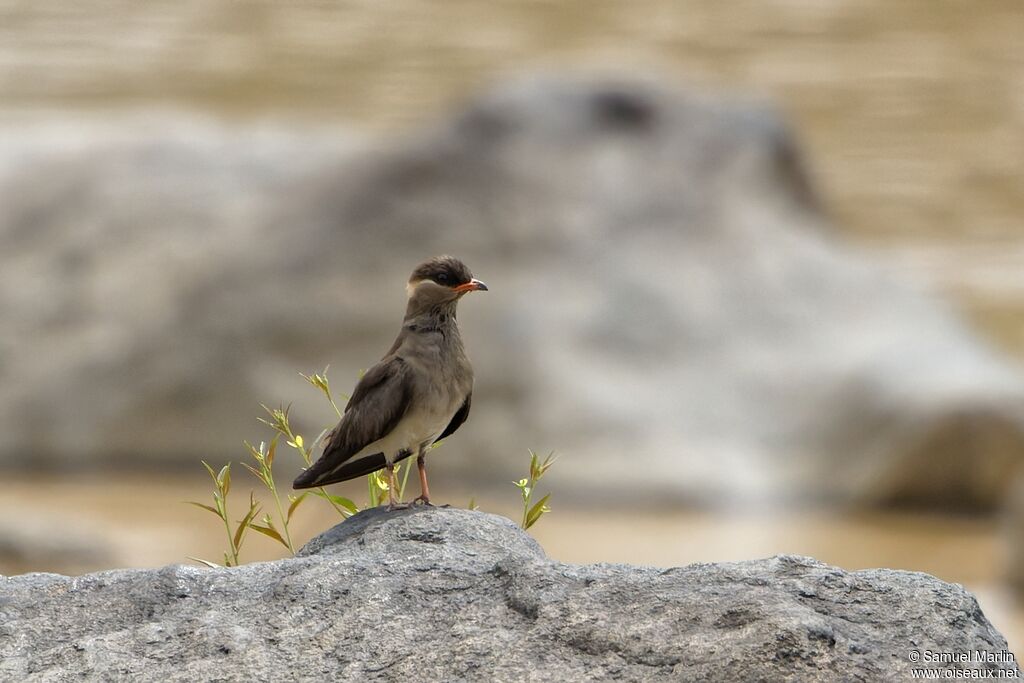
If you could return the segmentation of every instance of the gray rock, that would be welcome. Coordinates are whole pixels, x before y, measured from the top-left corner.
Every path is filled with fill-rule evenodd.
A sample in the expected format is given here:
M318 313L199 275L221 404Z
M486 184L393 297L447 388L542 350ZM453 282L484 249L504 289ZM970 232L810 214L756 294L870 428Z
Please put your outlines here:
M72 578L45 573L0 578L0 677L4 680L141 680L548 681L552 680L885 681L909 679L912 652L959 655L977 650L1005 658L1006 644L965 589L924 574L890 570L844 571L804 557L783 556L762 560L661 569L615 565L574 566L547 560L539 546L508 519L482 513L450 509L415 509L392 513L377 509L359 514L310 542L297 558L214 570L175 566L154 570L118 570ZM1014 662L922 664L926 667L1019 672Z
M391 343L410 266L428 254L457 252L491 285L491 292L465 301L461 320L478 376L472 419L433 460L465 479L494 483L518 474L527 447L564 454L550 481L566 496L603 495L610 488L728 504L777 497L988 508L998 505L1024 453L1024 382L1010 365L972 336L952 314L838 240L785 123L764 106L697 96L648 83L532 78L495 88L440 125L394 141L367 141L359 152L324 131L288 135L201 123L119 124L104 134L93 129L77 145L45 128L33 135L8 130L0 149L14 149L0 161L0 320L0 463L49 464L238 458L242 438L258 439L258 403L294 403L301 429L313 436L334 418L329 408L296 376L331 363L334 383L342 392Z

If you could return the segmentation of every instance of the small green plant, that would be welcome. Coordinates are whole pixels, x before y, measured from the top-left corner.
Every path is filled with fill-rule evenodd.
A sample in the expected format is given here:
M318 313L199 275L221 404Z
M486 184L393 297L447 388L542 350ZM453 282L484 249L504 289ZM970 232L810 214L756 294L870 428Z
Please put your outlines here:
M207 462L201 461L214 482L214 490L213 494L214 506L190 501L190 504L209 511L221 519L225 527L227 535L229 551L224 553L224 566L239 566L239 554L247 532L253 520L260 510L260 506L255 500L254 495L250 493L249 510L237 524L236 529L232 532L227 500L231 484L230 462L217 473ZM190 559L215 568L216 564L202 559L190 557Z
M324 368L323 373L314 373L310 376L303 373L299 373L302 378L316 388L320 389L330 403L339 419L341 418L342 412L338 407L333 397L327 376L329 365ZM345 396L346 400L349 398Z
M284 511L274 478L272 468L279 438L276 434L268 446L262 441L258 448L248 442L244 442L251 456L257 462L257 468L244 462L242 463L269 491L274 501L280 521L280 531L275 524L273 517L269 514L263 516L260 525L250 520L249 524L250 528L281 543L294 555L295 551L290 532L289 523L294 512L304 499L304 496L289 496L289 503L287 515Z
M292 430L289 417L290 407L272 409L263 404L263 409L268 413L268 418L261 417L257 419L275 431L279 437L285 438L287 445L299 453L307 467L312 464L312 453L317 444L325 437L329 430L323 430L318 438L308 448L303 437ZM344 518L356 513L360 510L350 499L328 493L322 486L312 490L312 494L325 500ZM298 497L289 496L293 503Z
M262 508L256 501L254 492L250 492L250 508L247 514L238 522L233 533L227 505L227 497L231 482L230 462L217 473L204 460L204 464L214 481L214 506L190 501L194 505L210 512L221 519L227 529L229 550L224 553L225 566L238 566L238 556L247 531L251 529L278 542L294 555L297 550L292 538L290 524L295 513L310 494L327 501L341 517L345 518L359 511L355 503L345 497L330 494L322 487L299 494L289 494L283 499L277 487L273 467L279 442L282 438L288 446L299 454L308 468L312 463L312 454L316 444L328 434L326 429L309 447L304 437L293 430L290 420L290 407L272 408L262 405L267 417L256 418L276 432L269 444L262 442L257 447L246 441L245 446L255 465L246 462L242 463L271 495L277 515L267 513L258 518ZM331 392L325 372L301 376L325 394L337 415L341 415ZM217 564L199 558L189 558L209 566Z
M281 440L298 454L307 467L312 466L312 455L321 441L328 435L330 429L324 429L312 444L292 429L289 406L272 409L263 404L266 415L256 418L275 433L269 443L263 442L256 446L247 441L243 442L253 463L241 463L258 480L273 501L273 510L260 517L263 507L256 499L255 491L250 491L248 512L233 524L228 509L228 496L231 486L231 462L216 472L206 461L202 462L214 482L213 505L192 501L188 502L215 515L224 523L229 548L224 554L224 566L238 566L240 552L248 531L252 530L278 542L294 555L296 551L290 525L296 512L311 495L325 500L343 519L360 511L351 499L329 493L322 487L283 497L276 484L273 467ZM520 489L524 508L521 526L527 530L551 509L547 505L550 493L535 503L531 503L535 486L555 461L552 453L542 461L532 449L529 477L514 483ZM377 507L388 498L389 481L383 470L367 474L368 507ZM339 418L342 414L331 391L326 367L322 373L299 374L324 395ZM394 496L399 503L403 500L411 465L407 462L395 465ZM195 561L214 568L219 565L199 558L189 557ZM470 500L469 509L477 509L475 499ZM442 442L435 442L430 449L438 448Z
M523 515L521 521L521 527L525 530L530 528L545 514L551 511L547 504L551 496L550 492L535 503L531 502L537 484L556 460L553 451L542 462L537 453L530 450L531 461L530 462L529 477L514 482L515 486L520 489L523 506Z

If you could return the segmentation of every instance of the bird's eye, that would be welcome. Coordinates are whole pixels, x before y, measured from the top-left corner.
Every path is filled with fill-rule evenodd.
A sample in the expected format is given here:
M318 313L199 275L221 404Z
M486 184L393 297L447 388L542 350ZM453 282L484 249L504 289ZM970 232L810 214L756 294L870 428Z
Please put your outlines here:
M449 277L446 273L442 273L437 276L436 280L439 284L446 285L449 283Z

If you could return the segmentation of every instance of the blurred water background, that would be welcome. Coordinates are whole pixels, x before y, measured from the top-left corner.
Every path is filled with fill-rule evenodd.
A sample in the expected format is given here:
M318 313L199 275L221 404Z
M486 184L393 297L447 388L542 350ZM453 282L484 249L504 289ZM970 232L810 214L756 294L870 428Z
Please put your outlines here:
M0 393L5 437L0 452L0 572L86 571L113 566L152 566L220 553L216 520L179 502L209 495L199 460L242 459L241 440L267 438L255 420L260 403L294 402L303 432L313 435L331 416L296 376L330 365L339 392L389 344L398 322L405 276L418 259L441 250L461 254L493 291L464 301L459 313L479 378L474 415L436 457L435 497L515 516L516 491L508 481L525 469L527 447L563 453L549 481L555 511L534 530L549 554L562 560L678 564L795 552L850 568L884 566L923 571L967 585L1019 652L1024 618L1011 586L1024 581L1024 488L1020 484L1024 339L1024 185L1024 15L1018 2L530 2L87 2L0 3ZM304 538L333 523L329 512L308 510L298 523ZM278 555L271 542L251 539L252 560ZM250 485L237 477L238 506Z

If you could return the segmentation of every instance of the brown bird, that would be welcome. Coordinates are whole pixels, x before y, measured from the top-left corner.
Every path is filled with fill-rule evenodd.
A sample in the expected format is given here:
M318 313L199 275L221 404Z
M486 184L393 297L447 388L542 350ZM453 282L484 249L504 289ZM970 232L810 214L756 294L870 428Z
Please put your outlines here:
M425 465L425 453L433 443L454 433L469 416L474 378L472 368L465 352L456 319L457 305L462 296L471 291L487 291L487 285L473 277L469 269L457 258L442 256L425 261L414 270L407 284L408 303L401 330L393 345L380 361L366 372L356 385L339 424L324 438L324 449L319 459L296 479L293 485L296 489L317 487L356 478L386 467L388 474L390 507L394 507L394 464L416 454L422 492L416 500L428 504L430 500Z

